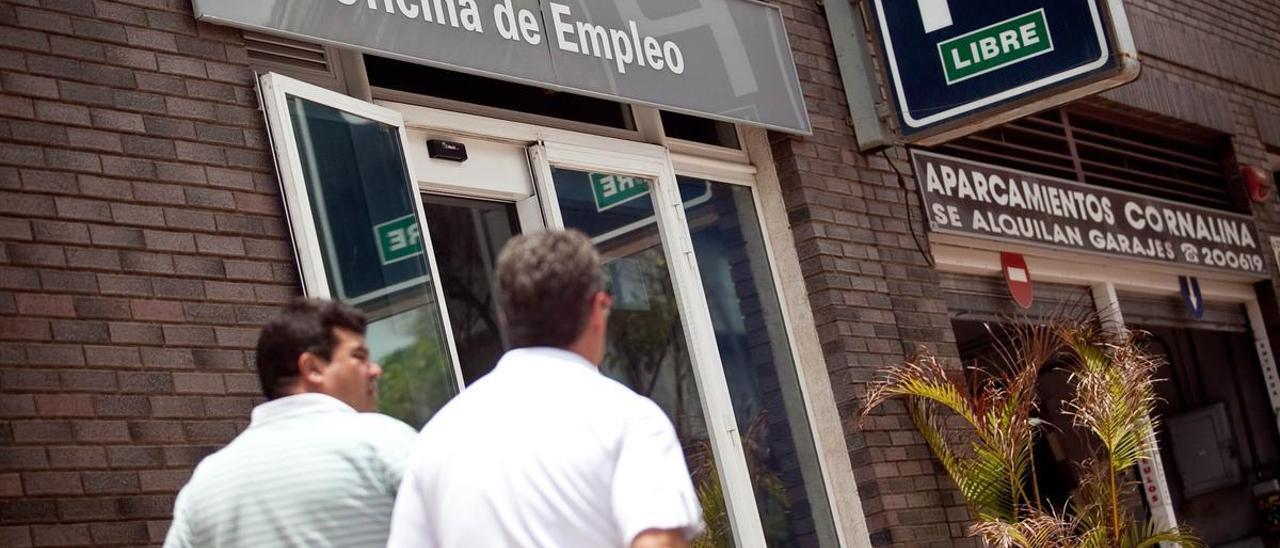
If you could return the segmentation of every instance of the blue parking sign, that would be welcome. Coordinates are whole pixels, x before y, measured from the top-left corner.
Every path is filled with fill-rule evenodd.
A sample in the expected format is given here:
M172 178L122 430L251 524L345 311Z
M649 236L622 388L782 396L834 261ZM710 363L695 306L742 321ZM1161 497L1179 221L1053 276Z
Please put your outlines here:
M910 143L935 144L1128 82L1137 77L1138 65L1120 0L874 0L885 68L891 84L902 135Z

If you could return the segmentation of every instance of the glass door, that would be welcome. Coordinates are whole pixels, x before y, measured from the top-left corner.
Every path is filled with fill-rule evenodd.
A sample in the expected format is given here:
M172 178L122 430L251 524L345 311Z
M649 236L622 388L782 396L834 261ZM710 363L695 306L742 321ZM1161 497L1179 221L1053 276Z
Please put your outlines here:
M608 330L608 349L601 371L657 402L668 414L676 428L701 502L709 531L699 541L714 546L761 546L765 543L742 446L707 307L675 177L664 149L643 145L628 146L635 151L603 150L572 145L545 143L529 149L546 219L549 226L578 229L590 236L605 260L606 276L615 300Z
M507 241L522 232L515 203L432 194L423 194L424 208L434 227L431 236L460 365L464 384L470 385L492 369L507 347L506 335L499 322L494 268L498 254Z
M447 318L442 309L443 294L412 166L404 157L409 147L400 113L273 73L260 77L262 99L279 168L285 204L306 296L338 299L362 310L370 320L366 337L374 358L385 370L380 381L380 410L419 428L461 388L461 377Z

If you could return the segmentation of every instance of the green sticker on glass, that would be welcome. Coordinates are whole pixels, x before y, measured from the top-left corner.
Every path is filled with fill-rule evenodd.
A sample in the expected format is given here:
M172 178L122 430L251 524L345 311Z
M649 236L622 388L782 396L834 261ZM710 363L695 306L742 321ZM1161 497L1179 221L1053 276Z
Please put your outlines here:
M422 254L424 250L420 229L415 215L411 214L373 226L377 240L379 256L382 264L386 265Z
M619 175L599 173L590 173L589 175L597 211L603 211L645 195L649 192L649 181L643 178Z

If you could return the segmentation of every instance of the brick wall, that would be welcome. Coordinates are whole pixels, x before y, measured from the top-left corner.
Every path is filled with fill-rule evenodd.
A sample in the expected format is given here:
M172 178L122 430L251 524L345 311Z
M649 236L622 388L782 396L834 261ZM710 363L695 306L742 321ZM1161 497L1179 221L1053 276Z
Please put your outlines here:
M952 359L958 355L938 280L913 238L908 221L924 236L915 196L905 196L887 159L879 155L865 156L858 153L822 7L819 3L780 0L814 130L813 136L801 138L774 135L773 152L835 397L845 423L846 436L873 546L964 546L967 515L962 500L933 460L902 405L892 401L858 427L856 417L869 382L923 344ZM903 148L889 150L888 156L906 175L910 171Z
M162 541L174 495L200 458L231 439L244 425L260 393L250 359L257 326L276 306L299 291L276 183L239 31L195 23L187 0L3 0L0 11L0 419L0 546L148 544Z

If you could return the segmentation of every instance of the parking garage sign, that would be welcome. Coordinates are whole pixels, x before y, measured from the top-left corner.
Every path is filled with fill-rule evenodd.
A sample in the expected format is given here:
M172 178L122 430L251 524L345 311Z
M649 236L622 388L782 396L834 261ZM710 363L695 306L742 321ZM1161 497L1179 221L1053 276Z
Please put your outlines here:
M902 135L907 141L926 145L935 144L1125 83L1137 77L1138 65L1120 0L1016 0L996 2L989 0L874 0L886 71L893 88Z

